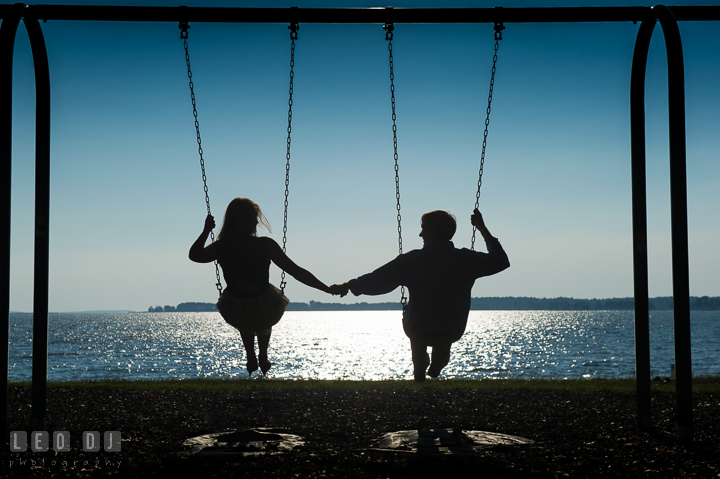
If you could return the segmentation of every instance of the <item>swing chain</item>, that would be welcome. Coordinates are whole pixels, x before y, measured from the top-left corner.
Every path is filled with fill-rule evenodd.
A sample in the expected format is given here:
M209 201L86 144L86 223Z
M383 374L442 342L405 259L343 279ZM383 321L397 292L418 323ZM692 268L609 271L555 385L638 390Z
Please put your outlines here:
M192 75L188 45L188 29L191 27L184 21L178 25L181 32L181 38L184 46L186 63L188 72L189 85L193 110L200 163L207 211L209 216L211 213L204 159L200 133L198 115ZM216 286L220 297L222 294L222 285L220 277L219 266L215 260ZM210 232L211 243L215 241L215 236L212 230Z
M288 107L287 147L286 154L286 166L284 210L283 241L283 252L286 252L287 234L288 203L291 148L292 114L293 95L295 42L298 38L298 32L299 26L296 22L287 27L290 31L291 45L290 74L289 94ZM285 277L286 273L282 270L280 288L283 293L286 285Z
M398 240L399 254L403 253L402 241L401 212L399 176L397 137L395 92L394 83L393 45L392 44L394 27L392 23L388 23L383 28L386 32L386 39L388 42L390 77L391 105L392 109L392 118L393 124L392 128L393 134L394 160L396 195L396 202L398 229ZM407 301L404 286L401 286L401 302L404 312Z
M502 40L502 32L505 28L502 22L496 22L494 26L494 39L495 39L493 60L488 98L488 102L486 112L486 116L484 124L484 129L482 147L477 190L476 195L475 209L479 209L479 201L482 182L482 178L485 158L488 133L489 121L491 110L496 69L496 65L498 57L497 53L499 46L499 41ZM474 226L471 241L471 250L474 250L476 231Z

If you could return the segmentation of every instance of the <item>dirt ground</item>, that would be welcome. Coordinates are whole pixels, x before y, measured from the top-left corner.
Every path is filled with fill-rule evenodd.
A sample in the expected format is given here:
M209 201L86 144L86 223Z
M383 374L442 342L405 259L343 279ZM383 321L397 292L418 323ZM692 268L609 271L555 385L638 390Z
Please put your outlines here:
M67 452L12 453L7 446L0 455L2 477L138 477L209 478L213 477L256 478L425 478L453 476L519 478L647 478L673 477L720 478L720 394L694 395L694 442L689 445L677 444L674 394L655 394L652 400L653 428L649 431L638 430L634 394L599 392L586 393L531 390L404 389L350 390L339 389L231 391L140 391L51 388L48 395L48 431L70 431L71 450ZM488 431L519 436L536 441L530 445L497 447L472 455L451 455L443 456L367 450L371 443L387 432L441 428ZM222 460L180 456L185 439L205 434L259 428L275 428L303 437L306 444L287 453ZM30 388L9 388L8 436L11 431L30 431ZM82 452L82 431L121 431L121 452Z

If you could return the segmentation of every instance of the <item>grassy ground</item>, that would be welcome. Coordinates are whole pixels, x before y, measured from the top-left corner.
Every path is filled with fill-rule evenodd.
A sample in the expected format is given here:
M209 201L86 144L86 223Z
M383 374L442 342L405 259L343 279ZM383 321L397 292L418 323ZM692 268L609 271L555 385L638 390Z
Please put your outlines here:
M213 391L314 390L337 389L357 390L378 389L427 389L444 390L453 389L486 391L527 389L532 390L578 392L605 392L634 393L636 389L635 379L598 378L594 379L565 379L561 380L543 379L533 379L431 380L421 383L405 380L363 381L331 380L277 380L258 377L249 379L127 380L100 380L72 382L58 382L48 383L49 388L72 388L111 389L149 391ZM693 392L700 394L720 394L720 376L715 376L693 377ZM675 393L675 380L665 379L651 381L651 393ZM28 387L31 383L14 383L13 386Z

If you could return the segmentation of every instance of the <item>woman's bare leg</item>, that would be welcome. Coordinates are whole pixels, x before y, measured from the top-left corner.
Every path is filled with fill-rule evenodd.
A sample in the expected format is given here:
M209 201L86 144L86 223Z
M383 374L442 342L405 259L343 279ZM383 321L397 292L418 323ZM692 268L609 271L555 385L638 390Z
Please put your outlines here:
M262 336L258 335L259 362L261 370L265 375L272 365L268 359L268 350L271 334L269 331L268 334Z
M249 375L250 374L258 369L258 361L255 352L255 337L254 333L247 333L241 332L241 336L243 344L245 348L247 357L247 362L246 364ZM258 343L261 344L259 336L258 338Z

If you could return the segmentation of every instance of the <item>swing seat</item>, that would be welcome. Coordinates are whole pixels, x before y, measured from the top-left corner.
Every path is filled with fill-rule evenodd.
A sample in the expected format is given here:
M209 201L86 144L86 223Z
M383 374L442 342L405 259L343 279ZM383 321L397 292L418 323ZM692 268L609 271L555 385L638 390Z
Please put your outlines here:
M248 298L239 298L231 294L227 290L223 292L217 304L217 308L224 320L242 333L247 333L257 335L267 335L273 326L279 322L282 317L289 302L288 298L278 288L271 284L267 291L260 296Z

